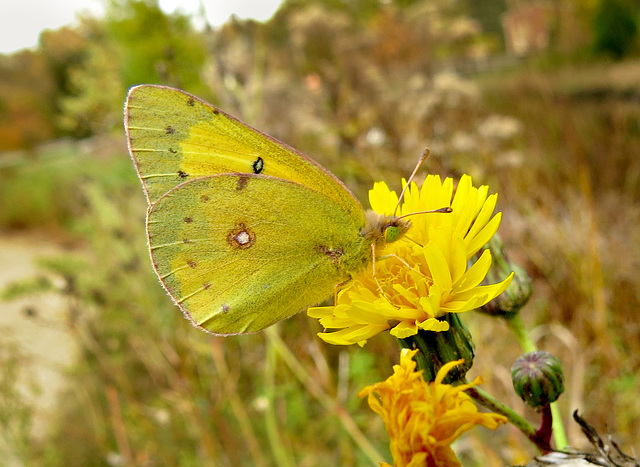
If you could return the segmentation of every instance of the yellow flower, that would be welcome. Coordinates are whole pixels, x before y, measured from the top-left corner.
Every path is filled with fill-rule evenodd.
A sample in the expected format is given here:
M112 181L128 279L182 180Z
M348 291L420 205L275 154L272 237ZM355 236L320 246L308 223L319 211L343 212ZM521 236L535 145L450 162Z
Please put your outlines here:
M394 374L384 381L364 388L359 394L360 397L368 396L368 406L382 417L390 437L390 447L394 462L394 467L416 466L441 467L452 467L461 465L451 447L452 443L465 432L477 425L482 425L495 430L500 423L507 423L506 417L496 414L479 412L469 396L462 391L481 383L480 378L476 378L472 383L456 386L441 383L451 369L464 360L453 361L446 364L439 370L434 381L430 383L425 382L422 376L422 371L415 372L416 364L412 358L418 350L402 349L400 365L394 365Z
M376 251L375 274L372 267L360 272L339 294L335 306L309 308L308 316L319 319L324 328L338 331L317 334L327 343L345 345L357 343L363 346L366 340L380 332L388 330L396 337L404 338L417 334L419 330L448 331L449 324L437 319L448 313L459 313L479 308L503 292L511 282L513 274L498 284L480 286L490 268L492 259L489 250L485 250L475 263L468 267L468 262L489 240L496 232L501 220L501 213L493 214L497 200L497 194L488 195L488 186L473 187L471 177L465 175L460 180L454 194L453 180L449 177L443 181L437 175L429 175L420 189L414 182L406 192L399 210L400 215L419 213L410 217L412 226L405 236L396 242L386 245L382 251ZM369 194L372 209L380 214L393 215L399 197L382 182L377 182ZM452 213L426 213L422 212L451 206Z

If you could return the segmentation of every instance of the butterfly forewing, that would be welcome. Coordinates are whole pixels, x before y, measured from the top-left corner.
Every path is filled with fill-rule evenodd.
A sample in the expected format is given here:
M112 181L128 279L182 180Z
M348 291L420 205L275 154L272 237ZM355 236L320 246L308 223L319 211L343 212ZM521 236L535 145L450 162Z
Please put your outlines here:
M154 202L171 189L182 183L199 177L225 173L240 173L263 174L297 182L324 194L351 212L362 210L360 204L339 179L309 158L283 143L249 126L209 104L188 93L168 87L151 85L142 85L131 88L125 106L125 126L130 150L150 203Z
M263 175L223 174L186 182L171 190L151 207L148 218L149 243L155 268L166 289L191 320L211 332L219 334L230 334L258 331L330 296L335 285L347 279L344 263L367 255L369 248L359 235L365 221L363 212L355 216L333 200L301 184Z

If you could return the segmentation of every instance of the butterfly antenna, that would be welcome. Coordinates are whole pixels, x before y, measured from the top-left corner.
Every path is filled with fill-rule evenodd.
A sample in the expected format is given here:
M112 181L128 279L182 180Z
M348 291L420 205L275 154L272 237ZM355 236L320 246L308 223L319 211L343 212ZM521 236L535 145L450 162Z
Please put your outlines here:
M453 212L451 207L444 207L439 209L431 210L414 212L410 213L400 216L396 217L396 220L406 218L406 217L420 214L439 213L449 213Z
M430 152L429 148L425 149L417 163L407 182L404 186L401 192L399 197L398 202L394 211L394 216L395 216L404 196L405 193L420 168L428 156Z

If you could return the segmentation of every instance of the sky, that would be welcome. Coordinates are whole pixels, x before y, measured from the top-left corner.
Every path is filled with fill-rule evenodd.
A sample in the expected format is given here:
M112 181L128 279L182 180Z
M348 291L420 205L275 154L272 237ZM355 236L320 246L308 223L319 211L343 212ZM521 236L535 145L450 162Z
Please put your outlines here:
M16 0L4 2L0 18L0 53L7 54L25 48L31 48L37 45L39 33L45 29L57 29L65 25L74 23L77 12L85 10L99 16L104 11L101 0ZM242 19L252 18L261 21L269 19L279 5L281 0L159 0L160 7L166 12L172 12L178 9L186 13L196 13L203 2L210 24L218 26L226 21L233 12Z

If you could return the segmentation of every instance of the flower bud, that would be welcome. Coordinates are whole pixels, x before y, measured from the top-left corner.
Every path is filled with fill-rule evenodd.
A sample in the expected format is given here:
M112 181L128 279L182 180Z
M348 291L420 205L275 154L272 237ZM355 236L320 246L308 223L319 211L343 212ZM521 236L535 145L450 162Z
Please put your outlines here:
M491 268L485 279L486 283L494 283L503 279L514 271L515 275L507 290L490 302L477 310L495 316L502 316L506 318L518 312L528 301L532 293L532 281L526 272L517 264L509 260L502 241L496 233L489 243L489 248L491 252L493 261Z
M456 313L448 313L439 319L449 322L449 330L437 332L421 330L415 335L399 339L400 345L404 348L419 349L426 358L418 361L420 369L424 371L423 376L426 381L433 381L441 367L451 361L463 359L464 363L450 369L443 382L449 384L463 380L467 372L473 364L474 352L474 344L470 333Z
M532 407L543 407L555 401L564 391L564 377L561 365L557 358L551 354L545 351L530 352L518 358L511 369L511 374L514 390L525 403Z

